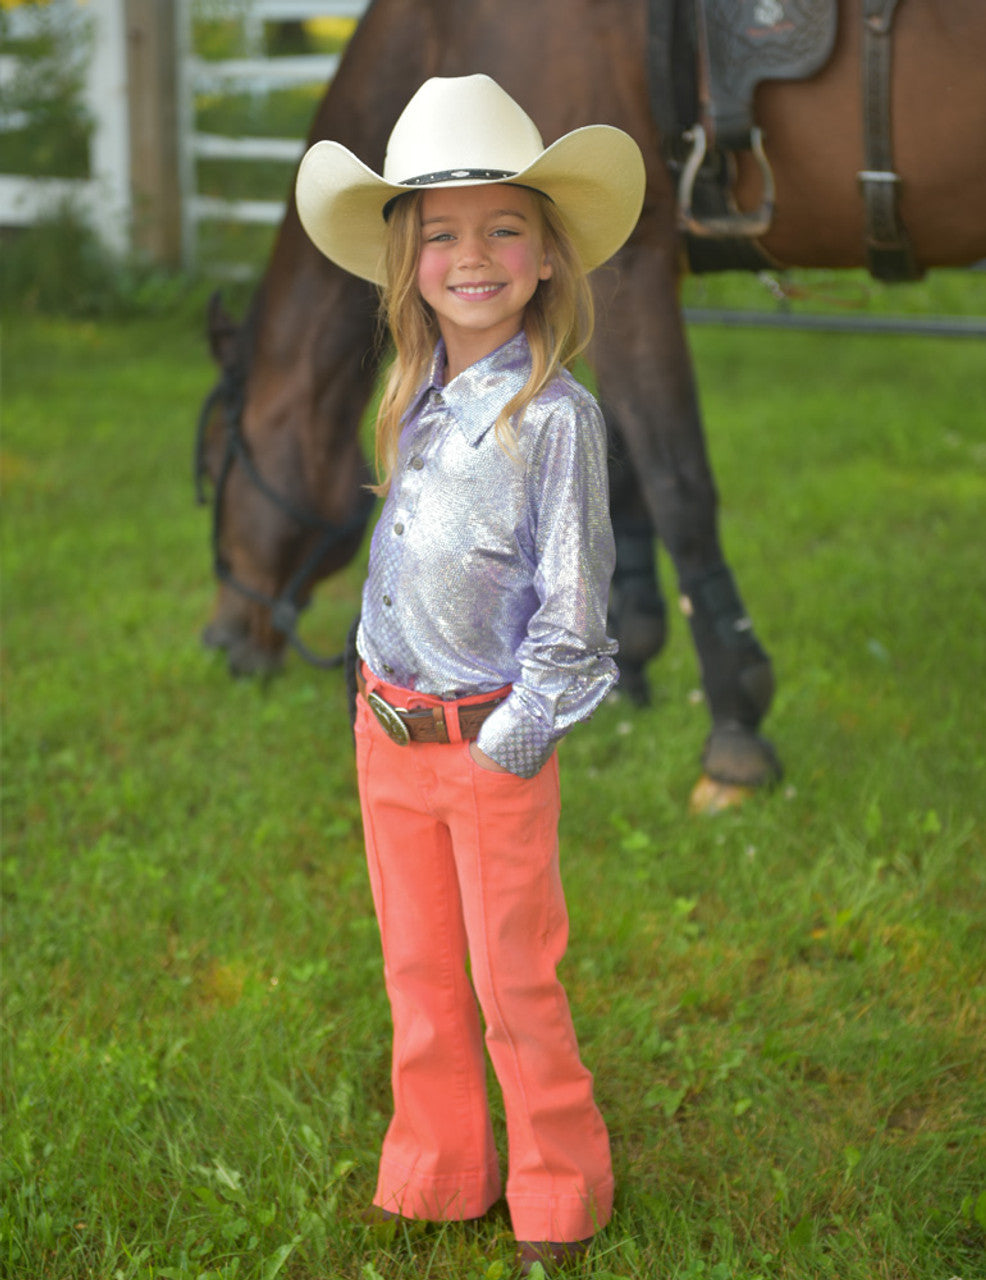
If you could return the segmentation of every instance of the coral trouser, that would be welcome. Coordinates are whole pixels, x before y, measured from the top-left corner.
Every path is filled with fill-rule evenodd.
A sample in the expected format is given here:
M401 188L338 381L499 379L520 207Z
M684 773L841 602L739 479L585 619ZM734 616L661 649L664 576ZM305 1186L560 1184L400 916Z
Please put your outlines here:
M555 971L567 944L568 923L558 864L559 775L555 755L531 781L483 769L472 760L466 743L397 745L387 737L361 696L356 709L357 762L370 880L382 940L385 978L393 1019L393 1116L384 1140L374 1203L407 1216L437 1220L479 1217L500 1197L501 1182L488 1105L483 1038L476 997L486 1025L485 1039L504 1100L509 1151L506 1193L514 1231L520 1240L582 1240L605 1224L611 1213L613 1188L608 1133L593 1099L591 1076L580 1060L567 999Z

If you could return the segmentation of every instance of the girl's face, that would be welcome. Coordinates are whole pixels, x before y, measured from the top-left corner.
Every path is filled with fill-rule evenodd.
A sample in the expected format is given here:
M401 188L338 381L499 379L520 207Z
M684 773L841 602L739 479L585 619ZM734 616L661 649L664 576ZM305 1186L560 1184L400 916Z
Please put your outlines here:
M537 200L531 192L515 186L498 184L424 191L421 203L421 241L417 277L419 292L433 310L446 346L448 363L447 378L451 378L513 337L521 329L525 308L542 280L550 278L552 268L546 254L542 219Z

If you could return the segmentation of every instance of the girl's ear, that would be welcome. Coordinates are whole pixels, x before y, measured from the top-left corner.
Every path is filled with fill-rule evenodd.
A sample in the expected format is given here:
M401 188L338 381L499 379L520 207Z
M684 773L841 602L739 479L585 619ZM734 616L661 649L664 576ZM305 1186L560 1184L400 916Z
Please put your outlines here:
M545 252L539 272L539 280L543 281L550 278L553 270L549 255Z

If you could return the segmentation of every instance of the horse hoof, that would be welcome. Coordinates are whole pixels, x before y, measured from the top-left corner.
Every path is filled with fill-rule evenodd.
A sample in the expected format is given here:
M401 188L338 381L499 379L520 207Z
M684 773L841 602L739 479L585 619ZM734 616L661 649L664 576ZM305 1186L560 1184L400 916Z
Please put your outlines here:
M782 767L772 744L742 724L731 722L714 726L705 744L701 761L704 772L710 779L723 785L754 789L775 784L782 777Z
M755 788L733 784L724 783L703 775L692 790L689 803L689 810L693 815L704 816L713 816L730 808L738 807L755 794Z

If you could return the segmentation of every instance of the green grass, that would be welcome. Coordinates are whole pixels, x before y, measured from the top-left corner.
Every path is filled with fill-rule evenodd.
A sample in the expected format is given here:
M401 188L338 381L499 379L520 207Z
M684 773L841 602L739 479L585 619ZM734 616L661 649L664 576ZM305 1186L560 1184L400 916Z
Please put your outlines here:
M686 814L706 722L683 624L653 669L653 709L607 705L563 746L563 856L573 929L564 975L614 1143L617 1215L578 1275L673 1280L971 1280L986 1273L986 917L984 684L986 447L981 420L982 350L973 342L707 330L693 333L728 552L761 637L775 658L780 691L767 725L788 770L780 788L712 821ZM370 1194L388 1103L388 1021L361 841L341 678L290 659L284 676L266 685L234 681L197 640L212 599L205 513L193 507L190 458L195 410L212 377L196 319L89 323L25 318L7 324L4 340L4 1130L0 1168L0 1273L12 1280L410 1280L508 1277L512 1246L503 1207L480 1227L372 1234L353 1221ZM361 564L324 587L304 629L313 646L337 649L357 601Z
M756 275L738 272L686 277L682 288L685 307L730 307L742 310L829 315L839 318L898 315L915 318L940 315L983 319L986 308L986 272L963 269L945 269L929 272L921 281L904 286L880 283L863 270L796 269L766 273L763 279Z

